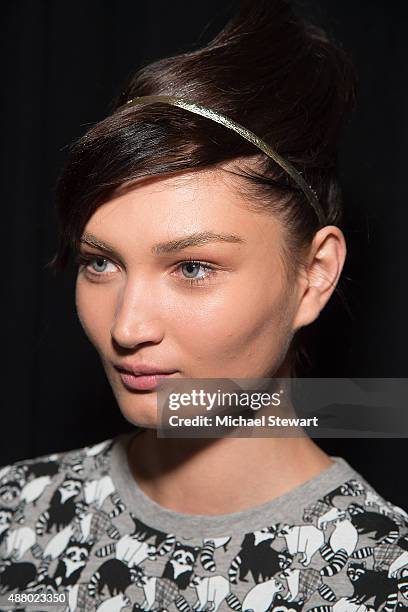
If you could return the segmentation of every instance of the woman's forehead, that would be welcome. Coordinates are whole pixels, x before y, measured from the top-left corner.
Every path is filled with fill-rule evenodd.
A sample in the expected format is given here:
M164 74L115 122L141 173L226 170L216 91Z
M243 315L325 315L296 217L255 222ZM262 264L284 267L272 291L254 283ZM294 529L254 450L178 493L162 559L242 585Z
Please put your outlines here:
M184 172L176 176L158 177L127 186L116 192L110 200L96 209L86 225L86 231L93 233L100 231L112 233L119 232L131 232L135 229L145 232L145 236L162 234L179 236L185 233L212 231L235 233L249 236L253 234L259 237L265 233L271 239L271 231L275 236L279 229L279 223L272 213L266 211L256 212L248 206L244 198L234 187L233 179L226 177L222 171L207 171Z

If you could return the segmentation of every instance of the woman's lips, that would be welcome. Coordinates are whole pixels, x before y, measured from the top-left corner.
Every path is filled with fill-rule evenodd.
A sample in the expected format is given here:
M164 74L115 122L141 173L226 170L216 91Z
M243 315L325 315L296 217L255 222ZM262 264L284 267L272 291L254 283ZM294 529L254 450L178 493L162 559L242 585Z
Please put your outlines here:
M144 374L136 375L129 372L123 372L119 372L122 381L125 386L133 390L152 390L156 389L162 378L167 378L172 376L176 373L167 374L163 373L148 374Z

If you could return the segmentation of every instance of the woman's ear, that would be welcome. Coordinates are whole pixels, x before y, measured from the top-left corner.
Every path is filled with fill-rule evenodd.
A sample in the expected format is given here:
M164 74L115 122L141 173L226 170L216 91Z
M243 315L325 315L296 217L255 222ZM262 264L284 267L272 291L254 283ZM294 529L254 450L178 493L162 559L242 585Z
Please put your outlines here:
M306 262L299 273L298 282L298 305L293 322L293 331L295 332L302 327L308 325L318 318L319 314L330 298L337 284L343 268L347 252L345 239L341 230L337 226L329 225L319 230L314 237Z

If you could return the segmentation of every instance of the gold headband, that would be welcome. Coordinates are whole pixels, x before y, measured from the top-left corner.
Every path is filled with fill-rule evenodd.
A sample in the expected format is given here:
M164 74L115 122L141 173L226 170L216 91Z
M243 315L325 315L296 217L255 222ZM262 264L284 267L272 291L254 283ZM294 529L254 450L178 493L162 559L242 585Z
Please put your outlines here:
M319 202L316 192L308 185L300 173L295 167L282 157L264 141L252 132L224 115L206 107L190 102L178 97L165 95L151 95L136 97L127 101L125 105L132 105L142 103L149 103L161 102L170 104L190 111L217 122L234 131L260 149L286 171L298 185L305 195L315 211L320 223L324 225L324 214Z

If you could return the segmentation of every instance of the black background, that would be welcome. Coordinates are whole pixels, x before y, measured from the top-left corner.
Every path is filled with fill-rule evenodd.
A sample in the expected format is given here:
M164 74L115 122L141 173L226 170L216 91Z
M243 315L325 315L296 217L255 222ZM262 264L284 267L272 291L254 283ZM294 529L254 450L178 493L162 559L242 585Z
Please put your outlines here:
M151 3L132 0L8 1L1 3L1 53L2 67L1 158L2 280L2 388L0 465L21 459L83 446L132 429L120 414L96 353L79 326L74 307L74 270L55 278L44 267L55 250L54 184L70 142L109 112L109 103L129 75L143 63L200 46L212 38L232 15L237 3L215 0L202 2L157 0ZM319 317L313 377L407 377L407 316L407 244L408 204L406 183L408 134L407 107L407 3L391 1L305 0L297 5L304 14L325 27L353 56L360 78L358 108L341 144L339 164L346 209L348 254L342 282L347 294L351 317L334 296ZM408 494L404 486L407 449L406 439L334 439L317 441L329 454L341 454L387 498L408 509Z

